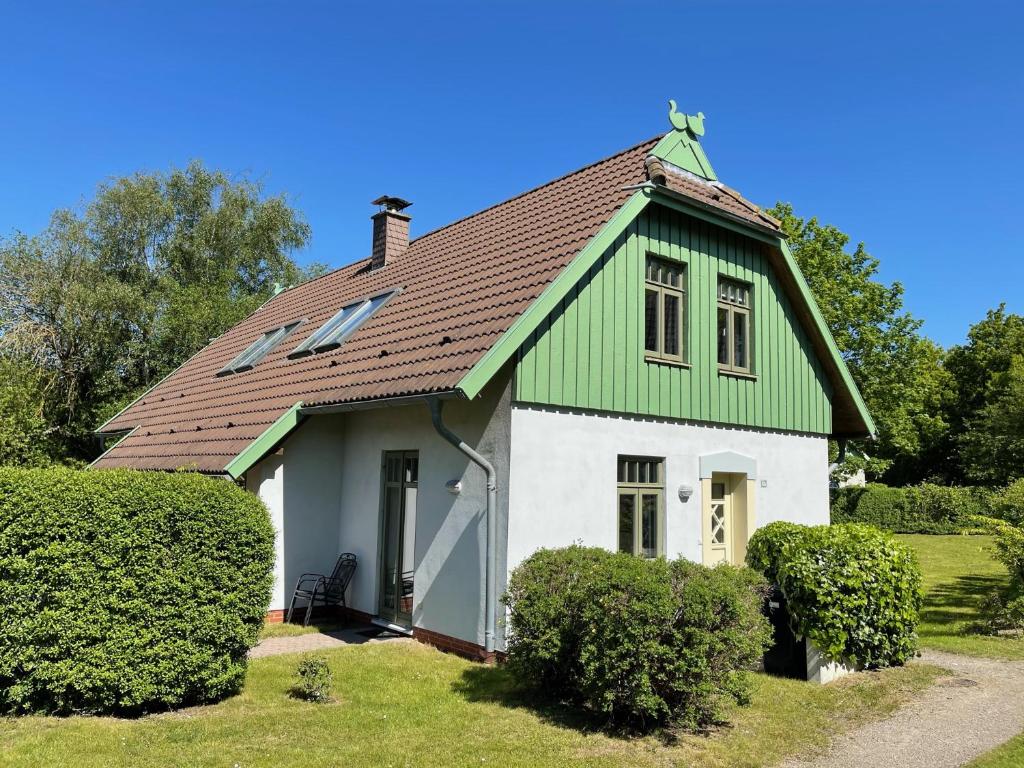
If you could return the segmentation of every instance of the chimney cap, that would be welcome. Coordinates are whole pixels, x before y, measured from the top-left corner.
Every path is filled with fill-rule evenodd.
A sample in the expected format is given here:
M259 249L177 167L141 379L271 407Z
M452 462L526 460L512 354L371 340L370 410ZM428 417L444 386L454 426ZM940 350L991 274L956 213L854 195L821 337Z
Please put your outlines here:
M413 204L401 198L384 195L372 201L373 205L381 206L381 210L399 212Z

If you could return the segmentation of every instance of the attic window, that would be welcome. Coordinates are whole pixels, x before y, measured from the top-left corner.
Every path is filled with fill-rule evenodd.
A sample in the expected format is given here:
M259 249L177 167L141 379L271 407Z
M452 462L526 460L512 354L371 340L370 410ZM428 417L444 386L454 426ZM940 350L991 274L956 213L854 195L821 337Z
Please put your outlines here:
M283 326L267 331L222 369L218 372L217 376L222 376L240 372L251 369L299 326L303 322L299 320Z
M339 346L397 292L390 291L370 298L363 299L346 306L288 355L290 359L331 350Z

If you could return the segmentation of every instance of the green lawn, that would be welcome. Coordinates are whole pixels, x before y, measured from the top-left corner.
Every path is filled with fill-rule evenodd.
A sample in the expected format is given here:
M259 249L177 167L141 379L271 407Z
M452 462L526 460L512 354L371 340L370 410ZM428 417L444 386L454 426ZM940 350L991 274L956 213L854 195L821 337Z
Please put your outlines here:
M922 647L939 650L993 658L1024 659L1024 639L982 635L970 632L970 626L981 618L978 609L980 601L993 590L1008 583L1006 568L993 558L993 541L991 536L969 536L901 535L897 537L916 549L922 567L926 594L920 632Z
M1021 734L998 748L969 763L967 768L1021 768L1024 764L1024 734Z
M753 706L734 710L733 724L707 737L684 736L674 744L660 738L617 738L593 731L574 720L572 713L560 708L534 709L516 695L504 670L468 662L415 643L397 642L346 647L327 652L335 678L335 704L315 705L288 697L296 656L271 657L252 662L244 693L219 704L133 720L82 717L64 718L30 717L0 720L0 766L129 768L223 766L245 768L292 766L451 766L476 765L529 766L721 766L749 768L772 765L785 755L822 750L831 734L887 713L930 683L939 670L922 665L852 676L825 687L757 675Z

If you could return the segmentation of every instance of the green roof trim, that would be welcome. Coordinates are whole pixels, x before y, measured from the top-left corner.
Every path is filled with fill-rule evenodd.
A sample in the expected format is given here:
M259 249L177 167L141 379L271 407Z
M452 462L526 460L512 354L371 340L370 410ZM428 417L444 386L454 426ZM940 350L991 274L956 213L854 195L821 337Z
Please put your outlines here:
M224 470L227 475L236 480L261 459L279 442L299 425L301 418L299 411L303 404L300 400L292 406L285 412L258 437L233 459L227 465Z
M469 399L475 398L485 386L526 340L529 335L550 313L561 299L565 297L629 224L651 201L648 187L637 190L613 215L600 231L595 235L490 349L459 382L458 387Z
M807 282L792 253L785 238L780 237L777 244L783 256L786 265L794 277L802 298L809 308L818 331L823 337L844 384L851 396L867 432L873 440L877 434L877 429L861 393L852 376L847 365L821 312Z
M670 109L669 118L674 130L665 135L652 150L651 154L665 161L711 181L717 181L718 179L698 139L704 132L703 122L704 116L701 111L695 116L687 115L677 112L675 100L669 100Z

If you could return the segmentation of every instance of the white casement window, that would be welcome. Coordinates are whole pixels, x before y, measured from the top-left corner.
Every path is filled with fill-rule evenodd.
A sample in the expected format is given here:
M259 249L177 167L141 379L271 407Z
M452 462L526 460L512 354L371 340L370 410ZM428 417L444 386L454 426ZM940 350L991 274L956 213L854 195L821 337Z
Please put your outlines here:
M644 339L645 357L681 363L685 360L686 305L685 264L674 262L648 255L646 259L644 306Z
M252 368L297 328L302 323L300 319L287 325L272 329L266 332L217 373L218 377L241 372Z
M664 488L664 463L662 459L646 457L619 456L617 483L618 544L619 551L652 559L664 554L664 515L663 510Z
M289 354L289 358L295 358L326 351L336 348L340 345L394 295L395 291L385 293L347 305Z
M753 332L751 321L751 304L752 298L750 285L737 281L720 277L718 283L717 320L717 358L719 371L747 374L751 373L752 344Z

